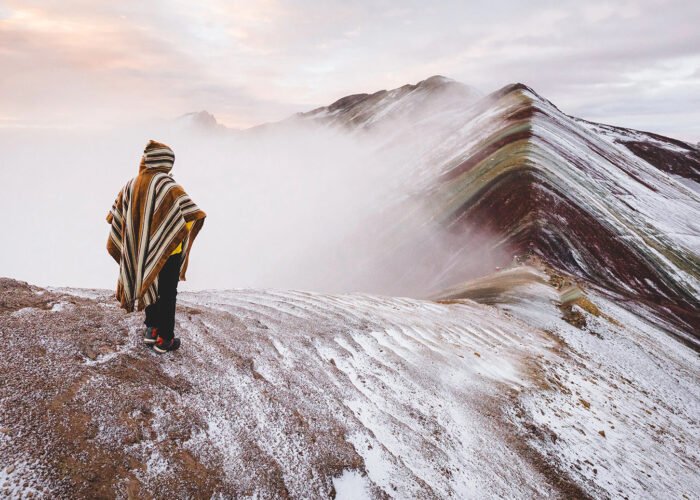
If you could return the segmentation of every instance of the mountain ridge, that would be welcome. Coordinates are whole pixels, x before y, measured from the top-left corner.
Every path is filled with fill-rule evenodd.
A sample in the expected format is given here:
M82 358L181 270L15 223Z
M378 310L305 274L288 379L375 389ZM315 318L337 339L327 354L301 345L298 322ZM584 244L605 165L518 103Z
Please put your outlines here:
M471 283L465 294L438 301L360 294L325 294L294 290L216 290L179 293L176 328L184 343L180 350L163 358L142 345L142 316L121 311L111 290L42 288L0 277L0 339L6 350L0 361L0 455L8 466L0 472L0 491L7 496L38 495L80 498L162 495L359 498L457 497L461 498L550 496L555 497L689 495L698 488L698 448L690 446L697 430L699 360L696 354L592 288L573 296L565 277L532 260Z
M482 97L490 96L495 97L502 96L511 92L524 91L528 92L559 110L557 106L537 92L530 86L521 82L510 83L488 94L482 93L464 83L442 75L433 75L413 84L407 84L391 89L383 89L370 93L366 92L346 95L339 98L327 105L318 106L306 111L299 111L279 120L261 123L240 129L235 129L219 123L215 115L206 110L185 113L179 116L177 120L189 117L205 117L206 123L215 122L218 126L233 132L242 132L262 128L267 128L299 118L308 118L329 110L333 111L350 107L372 97L384 96L392 92L430 88L435 89L447 84L461 87ZM606 124L568 115L579 121L626 131L641 133L665 141L670 142L690 151L700 151L700 142L694 143L675 138L658 133L619 125Z
M501 241L492 248L482 248L480 252L504 254L501 266L518 256L534 253L554 267L609 290L621 300L634 302L666 325L673 335L700 346L700 230L688 214L700 209L700 152L692 144L648 132L596 123L570 116L525 83L512 83L484 96L464 84L439 75L393 89L347 95L325 106L246 130L260 132L302 124L329 127L372 138L379 149L402 150L408 144L420 146L420 151L407 161L416 163L408 175L414 177L410 202L441 208L431 218L440 221L442 231L467 243L474 227L483 229ZM460 279L474 277L463 272L469 257L461 257L458 245L444 264L426 261L424 267L436 268L436 282L421 284L426 278L396 269L397 275L414 281L405 289L427 296L457 285ZM407 254L412 246L424 249L428 255L436 253L430 242L417 241L423 236L398 235L390 227L385 246ZM400 221L413 209L400 202L387 218ZM385 264L390 267L396 259L388 252ZM400 283L388 293L404 293Z
M657 135L588 122L567 115L524 83L508 85L468 105L453 117L445 132L433 138L421 136L437 153L422 159L422 165L430 165L432 175L413 197L441 209L434 215L452 235L469 234L471 228L487 229L499 242L497 246L483 251L506 250L504 265L517 256L535 254L555 268L613 292L620 300L634 302L666 325L672 334L698 348L700 325L700 230L692 219L693 210L700 211L700 197L673 175L695 182L700 174L700 157L692 145ZM458 276L459 268L453 264L449 275ZM447 289L457 284L444 281L441 285ZM400 136L393 139L398 144L404 139ZM647 154L637 155L641 147Z
M690 497L700 489L698 435L700 431L700 363L697 330L700 283L700 201L697 159L687 145L636 131L587 122L567 115L526 85L511 84L487 96L462 98L464 89L440 96L445 81L439 78L423 85L342 102L335 108L274 125L279 132L302 123L343 130L372 145L376 154L401 152L400 195L388 200L379 218L358 226L383 252L376 261L327 270L376 285L379 273L389 269L386 287L374 293L323 293L304 290L243 288L179 293L175 328L183 343L179 351L160 356L142 344L143 316L121 310L112 290L41 287L0 277L0 479L0 493L6 497L141 498L149 495L266 498L483 498ZM345 252L362 251L349 234Z

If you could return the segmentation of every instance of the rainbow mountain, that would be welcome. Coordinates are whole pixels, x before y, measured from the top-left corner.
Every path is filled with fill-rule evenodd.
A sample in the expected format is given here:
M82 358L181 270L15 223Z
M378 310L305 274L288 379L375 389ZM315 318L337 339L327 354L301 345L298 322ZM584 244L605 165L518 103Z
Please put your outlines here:
M383 251L338 272L347 289L370 290L356 294L262 287L180 292L175 325L184 347L162 358L142 344L143 317L119 309L112 290L38 286L0 277L0 496L11 498L333 498L340 499L433 498L694 498L700 490L700 367L699 346L700 152L689 144L649 133L594 123L568 116L529 87L516 83L486 96L458 82L438 76L394 90L348 96L326 106L238 134L284 134L302 124L312 131L331 128L371 144L376 155L400 160L396 175L400 187L386 200L382 211L353 229ZM190 115L183 121L227 137L208 115ZM350 233L347 252L363 253Z
M502 267L534 257L556 270L597 289L644 316L673 335L697 348L700 336L700 151L693 145L656 134L590 122L567 115L526 85L514 83L484 97L464 84L435 75L415 85L407 85L393 90L345 97L328 106L292 117L349 129L355 133L383 137L380 148L400 148L408 142L421 141L422 154L407 161L414 161L411 199L398 201L389 211L393 227L386 231L387 259L382 266L392 266L397 254L410 253L426 256L428 261L414 263L389 292L407 288L427 295L459 297L461 280L476 276L469 262L476 253L496 256L495 267ZM426 230L407 234L400 223L413 215L411 201L420 200ZM430 239L427 228L439 226L450 238ZM432 273L411 276L410 268L424 269L427 265ZM425 252L407 251L424 246ZM439 254L440 262L429 261Z

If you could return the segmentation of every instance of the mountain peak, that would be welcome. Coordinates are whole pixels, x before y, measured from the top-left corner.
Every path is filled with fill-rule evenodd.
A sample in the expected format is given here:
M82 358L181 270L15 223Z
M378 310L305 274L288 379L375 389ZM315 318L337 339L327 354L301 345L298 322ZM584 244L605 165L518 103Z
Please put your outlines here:
M520 82L517 82L508 84L492 93L491 96L498 98L511 94L519 94L524 95L534 100L539 101L547 102L554 105L535 91L532 87Z
M416 87L430 88L453 83L457 83L461 85L461 83L449 78L442 75L434 75L417 83Z
M530 110L530 112L536 108L543 112L545 108L550 108L550 111L554 110L561 113L561 110L552 102L535 91L532 87L520 82L510 83L490 94L490 99L500 99L512 94L524 98L521 108Z
M219 123L214 115L205 110L202 110L197 112L190 112L182 115L177 118L177 122L208 130L211 129L226 128L224 125Z

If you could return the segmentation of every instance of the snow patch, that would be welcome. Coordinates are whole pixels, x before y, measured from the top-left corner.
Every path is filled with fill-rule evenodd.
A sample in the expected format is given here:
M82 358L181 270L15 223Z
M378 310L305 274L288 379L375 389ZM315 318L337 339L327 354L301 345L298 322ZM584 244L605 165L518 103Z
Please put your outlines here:
M367 480L367 478L355 470L344 470L341 476L333 479L333 483L336 493L336 500L371 500L370 489L370 485Z

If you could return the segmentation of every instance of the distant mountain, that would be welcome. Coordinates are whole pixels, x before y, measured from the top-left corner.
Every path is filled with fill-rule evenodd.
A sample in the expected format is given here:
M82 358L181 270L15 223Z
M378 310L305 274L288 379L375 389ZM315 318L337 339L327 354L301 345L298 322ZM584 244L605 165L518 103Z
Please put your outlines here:
M197 112L192 112L182 115L176 119L176 124L181 127L192 127L193 129L207 132L229 130L226 126L218 122L214 115L204 110Z
M408 84L392 90L381 90L371 94L364 93L345 96L329 105L293 115L291 119L313 120L324 124L341 125L356 127L370 127L384 122L406 120L419 120L426 116L433 115L447 109L473 102L483 96L480 92L464 84L440 75L436 75L414 84Z

